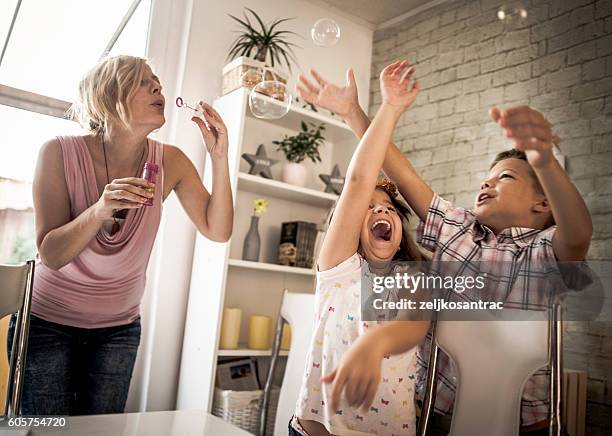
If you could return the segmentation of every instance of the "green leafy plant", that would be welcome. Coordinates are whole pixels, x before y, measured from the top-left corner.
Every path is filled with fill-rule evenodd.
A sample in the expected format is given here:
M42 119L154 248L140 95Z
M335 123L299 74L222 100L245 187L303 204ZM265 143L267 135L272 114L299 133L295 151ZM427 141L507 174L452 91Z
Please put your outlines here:
M251 8L245 8L252 15L259 26L259 30L251 22L246 12L243 13L245 19L241 19L230 14L229 16L241 25L241 29L237 31L240 34L231 46L228 56L229 61L241 56L250 57L262 62L266 63L269 57L269 64L272 68L277 64L282 64L283 60L291 72L291 61L298 64L292 47L298 47L294 44L283 40L290 35L298 35L294 32L285 30L278 30L277 26L286 21L290 20L290 18L276 19L267 26Z
M321 132L325 130L324 124L317 126L313 123L309 123L313 128L309 128L307 124L302 121L301 126L302 131L295 135L291 136L285 135L282 141L273 141L273 144L278 145L277 151L283 151L288 161L296 163L300 163L307 158L311 159L314 163L321 162L319 147L324 144L325 139Z

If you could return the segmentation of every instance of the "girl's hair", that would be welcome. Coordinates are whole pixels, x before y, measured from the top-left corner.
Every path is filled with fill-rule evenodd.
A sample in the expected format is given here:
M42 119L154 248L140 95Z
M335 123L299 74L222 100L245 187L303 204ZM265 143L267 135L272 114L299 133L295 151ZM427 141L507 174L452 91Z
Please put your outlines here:
M76 120L90 133L98 135L103 133L113 125L120 125L127 127L132 119L128 103L136 92L143 78L147 61L143 58L124 55L120 55L101 61L84 76L79 84L78 97L69 110L69 115Z

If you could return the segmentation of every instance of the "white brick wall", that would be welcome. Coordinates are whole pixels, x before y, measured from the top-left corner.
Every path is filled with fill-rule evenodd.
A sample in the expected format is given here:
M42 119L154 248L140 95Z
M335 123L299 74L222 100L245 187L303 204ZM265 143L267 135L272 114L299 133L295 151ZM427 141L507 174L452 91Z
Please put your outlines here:
M392 27L375 32L372 72L370 116L375 113L381 102L378 81L379 72L390 62L404 58L417 63L416 75L421 82L422 90L413 108L403 116L393 138L433 188L446 198L462 206L469 206L494 154L511 146L502 136L498 127L488 120L487 109L493 105L529 104L546 115L563 141L560 147L567 158L568 172L587 202L592 214L595 230L589 258L612 260L612 0L529 0L521 2L529 14L527 19L502 22L497 19L497 9L504 4L509 11L520 2L496 0L456 0L437 6ZM589 372L587 424L588 435L609 434L612 430L612 325L608 323L568 322L565 349L566 366Z

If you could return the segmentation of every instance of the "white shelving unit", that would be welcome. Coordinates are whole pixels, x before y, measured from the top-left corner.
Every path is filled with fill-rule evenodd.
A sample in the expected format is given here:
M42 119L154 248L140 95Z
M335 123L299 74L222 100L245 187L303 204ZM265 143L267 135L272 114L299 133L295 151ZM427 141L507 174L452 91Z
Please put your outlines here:
M229 266L231 267L252 269L256 270L265 271L273 271L281 273L292 274L310 275L314 276L316 274L314 269L310 269L304 268L287 266L268 263L262 262L257 262L247 261L239 259L229 259Z
M301 121L310 122L318 124L323 123L326 125L327 135L324 135L329 141L338 142L345 140L354 140L355 136L348 126L342 121L336 118L325 115L323 112L315 112L307 108L300 107L300 105L294 103L287 115L277 120L270 120L277 126L278 126L298 131ZM261 95L259 98L271 103L270 104L279 106L281 105L276 99ZM249 111L246 115L249 117L255 118L253 114ZM248 91L245 96L248 98Z
M317 191L313 189L294 186L279 181L267 179L246 173L240 173L238 176L238 189L254 193L260 195L270 196L276 198L319 207L328 207L333 205L337 201L338 195Z
M211 409L218 358L249 357L268 360L271 350L250 350L242 342L246 342L249 317L255 314L271 316L275 327L283 290L288 289L294 292L314 292L315 270L277 265L277 250L282 222L300 220L321 223L337 199L336 195L323 192L325 185L318 178L319 173L329 174L336 163L344 175L357 141L347 125L335 118L293 105L286 116L278 120L262 120L253 116L248 105L248 89L240 88L214 101L214 106L223 118L228 128L230 177L234 196L235 215L233 236L229 243L222 244L212 242L198 234L195 247L180 372L177 405L178 409ZM322 163L305 162L309 172L306 187L299 187L280 182L282 166L286 160L271 142L299 132L301 121L319 124L324 122L326 143L320 150ZM268 211L259 219L259 230L262 243L260 262L242 261L242 247L253 210L252 200L262 197L269 201ZM242 308L241 343L240 348L235 350L218 349L223 310L226 306ZM260 143L265 145L268 156L280 162L272 167L273 180L248 174L249 165L240 157L244 153L254 153ZM204 183L211 190L211 166L207 158Z
M217 352L219 357L240 357L247 356L256 357L267 356L271 356L272 350L257 350L245 348L241 348L237 349L233 349L229 350L221 349ZM280 356L288 356L288 351L281 350L279 353Z

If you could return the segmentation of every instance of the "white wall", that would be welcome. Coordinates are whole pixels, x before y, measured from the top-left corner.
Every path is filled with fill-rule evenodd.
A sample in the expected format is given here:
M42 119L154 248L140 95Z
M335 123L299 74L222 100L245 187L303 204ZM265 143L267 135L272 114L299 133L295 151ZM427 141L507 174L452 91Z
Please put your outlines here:
M173 193L165 202L159 230L147 272L147 286L141 307L142 327L141 342L126 407L127 412L172 409L174 390L172 379L176 376L179 360L181 345L191 265L191 261L186 260L193 248L194 232L188 219ZM166 111L166 123L155 136L161 141L176 144L195 144L191 147L180 147L191 156L191 149L197 149L198 143L184 137L186 130L177 128L180 118L172 106L172 97L180 94L185 68L191 21L192 0L153 0L147 54L155 71L161 79L168 104ZM159 376L160 371L165 371L166 375ZM199 162L194 160L196 167L200 167Z
M294 49L300 65L295 67L288 83L292 90L298 73L314 66L331 81L340 82L344 80L344 72L350 65L355 69L362 106L368 107L372 43L372 29L318 3L310 3L304 0L228 0L220 2L205 0L154 0L149 55L164 85L164 91L168 104L166 112L168 123L158 134L159 139L178 145L190 158L201 173L204 163L204 147L197 129L189 120L188 115L179 113L171 103L179 95L191 103L199 99L211 101L221 93L221 70L226 61L226 55L235 35L236 24L226 14L241 15L245 6L253 9L267 22L274 18L296 17L284 26L304 37L293 39L301 48ZM193 252L195 231L173 194L164 205L164 214L148 273L149 281L143 305L143 336L126 411L167 410L175 408L183 334ZM310 30L314 22L321 17L333 18L339 25L342 33L340 41L334 47L324 48L315 46L310 39Z

